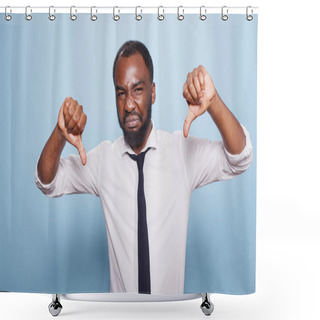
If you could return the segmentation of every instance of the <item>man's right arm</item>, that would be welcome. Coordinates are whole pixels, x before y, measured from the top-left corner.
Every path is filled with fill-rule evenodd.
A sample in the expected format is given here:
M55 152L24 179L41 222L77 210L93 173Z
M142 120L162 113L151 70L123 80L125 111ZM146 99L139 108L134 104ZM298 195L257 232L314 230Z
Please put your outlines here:
M39 159L37 167L38 173L39 178L43 184L49 184L53 180L56 175L58 169L60 157L64 147L66 143L66 140L57 124L55 128L47 142L43 150Z
M48 184L55 178L59 165L59 161L64 147L67 141L78 149L83 166L86 164L87 159L85 150L83 146L81 137L84 130L87 118L83 111L82 106L78 104L78 102L70 97L67 97L64 101L60 109L57 124L46 144L39 159L37 167L39 178L43 184Z

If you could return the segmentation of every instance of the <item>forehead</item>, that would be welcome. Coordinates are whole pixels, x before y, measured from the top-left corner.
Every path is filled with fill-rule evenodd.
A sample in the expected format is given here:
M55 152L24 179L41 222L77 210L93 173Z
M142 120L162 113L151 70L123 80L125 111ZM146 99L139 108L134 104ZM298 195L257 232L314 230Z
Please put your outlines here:
M143 58L139 52L135 54L128 57L120 57L117 62L115 68L115 81L117 85L125 84L129 84L129 82L133 82L141 80L148 81L149 79L149 72Z

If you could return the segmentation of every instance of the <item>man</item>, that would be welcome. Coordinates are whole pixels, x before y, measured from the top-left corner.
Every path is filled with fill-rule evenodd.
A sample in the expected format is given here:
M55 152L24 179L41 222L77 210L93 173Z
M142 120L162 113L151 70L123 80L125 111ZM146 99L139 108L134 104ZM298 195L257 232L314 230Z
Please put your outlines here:
M146 47L138 41L127 41L119 50L114 62L113 75L119 124L123 131L123 135L113 142L105 141L86 154L81 138L86 122L86 116L81 105L70 97L66 98L61 106L56 127L46 144L39 159L35 173L36 184L48 197L56 197L73 193L90 193L100 197L105 217L107 231L110 267L111 292L133 292L159 294L182 294L184 290L184 279L187 227L190 197L194 189L215 181L229 179L243 172L249 167L252 160L252 148L248 131L237 120L220 98L210 76L204 67L200 66L189 73L183 87L183 95L189 107L182 132L177 131L172 134L155 128L151 118L151 108L156 98L152 59ZM207 111L220 132L223 141L214 141L188 136L189 129L192 121ZM70 155L65 159L60 156L67 140L77 148L80 156Z

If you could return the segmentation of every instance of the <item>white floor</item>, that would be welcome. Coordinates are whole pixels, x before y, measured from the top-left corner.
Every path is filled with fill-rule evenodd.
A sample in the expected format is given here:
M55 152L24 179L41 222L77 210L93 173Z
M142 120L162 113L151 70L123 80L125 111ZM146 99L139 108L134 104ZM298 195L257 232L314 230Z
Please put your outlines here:
M320 278L319 274L320 264L316 257L319 252L318 243L306 242L267 242L259 241L257 251L257 292L251 295L243 296L233 296L212 294L211 299L215 305L215 309L211 318L217 319L288 320L303 319L314 320L319 319L319 310L316 306L320 299L319 289L320 283ZM200 309L201 299L187 301L171 302L120 303L114 302L89 302L65 300L61 300L63 308L58 318L65 319L165 319L206 319ZM51 296L42 294L12 293L0 293L0 320L25 319L23 320L52 319L47 308L51 300Z

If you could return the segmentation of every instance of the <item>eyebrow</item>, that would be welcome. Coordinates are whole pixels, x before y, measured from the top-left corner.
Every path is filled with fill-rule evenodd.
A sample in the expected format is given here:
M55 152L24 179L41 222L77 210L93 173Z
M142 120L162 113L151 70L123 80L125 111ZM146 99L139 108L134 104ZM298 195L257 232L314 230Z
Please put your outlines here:
M139 81L133 84L131 89L133 89L142 84L146 84L145 83L143 80L139 80ZM123 87L116 85L116 90L121 90L125 91L127 90Z

